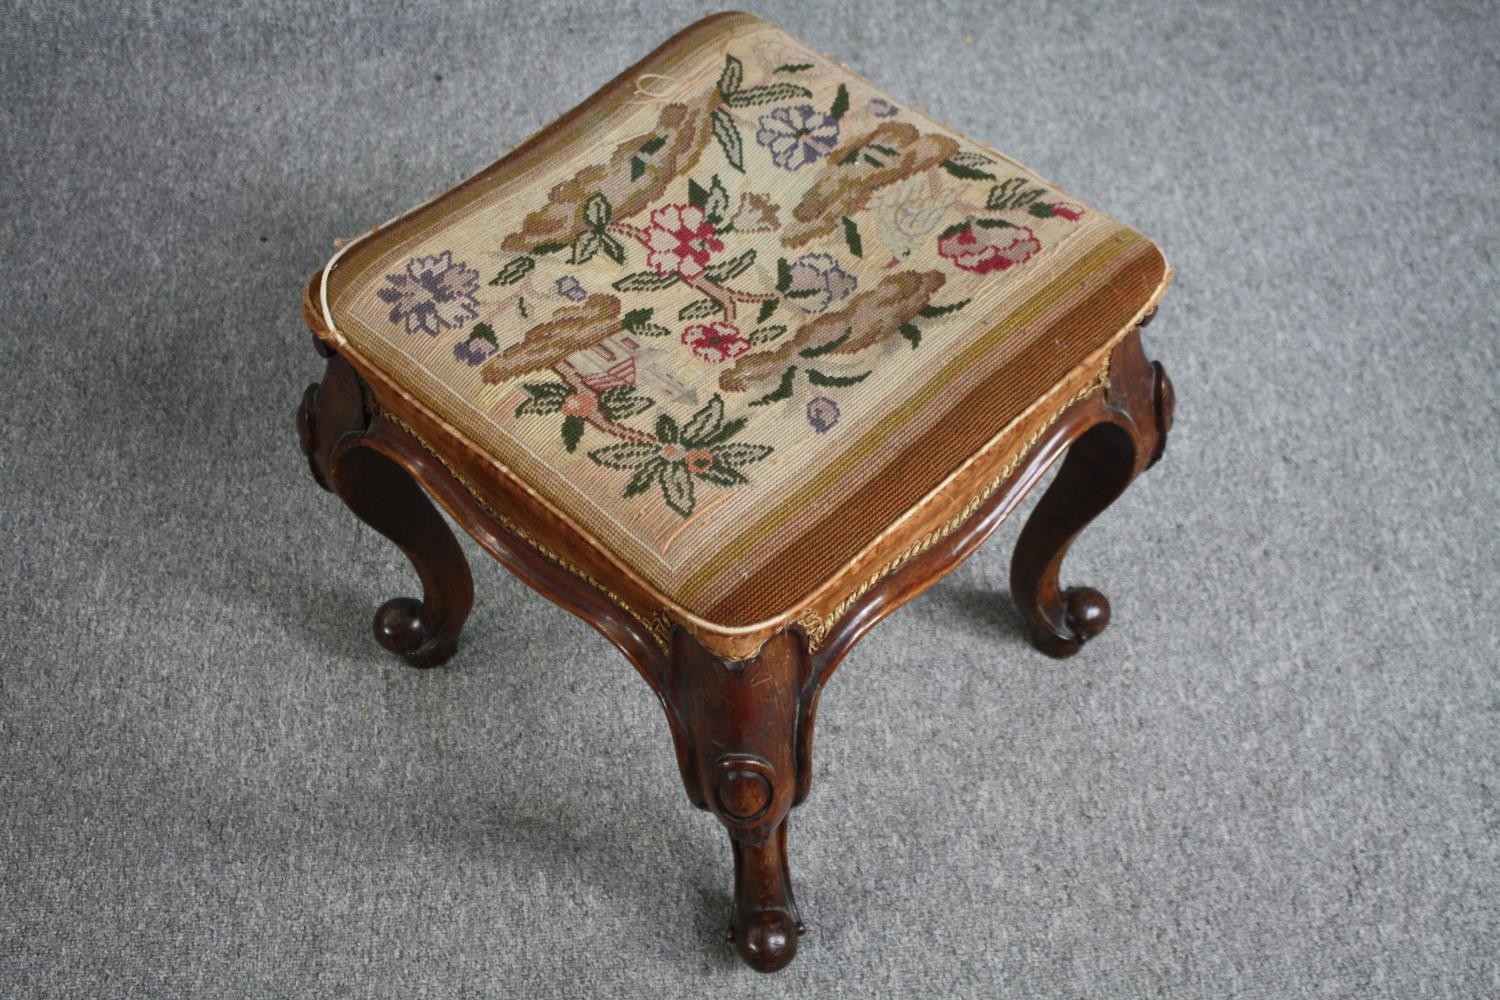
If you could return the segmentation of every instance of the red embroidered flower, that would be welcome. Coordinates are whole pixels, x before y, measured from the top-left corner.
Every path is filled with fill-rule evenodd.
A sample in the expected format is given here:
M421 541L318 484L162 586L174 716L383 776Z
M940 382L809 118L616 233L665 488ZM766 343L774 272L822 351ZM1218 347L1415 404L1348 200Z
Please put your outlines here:
M706 220L704 211L697 206L673 204L657 208L651 215L651 225L647 231L648 264L659 274L676 273L689 281L702 274L712 255L725 249L723 242L717 238L715 226Z
M751 345L735 326L726 322L718 321L708 324L697 324L689 326L682 332L681 342L690 346L696 356L706 361L721 362L738 357L748 351Z
M1082 218L1085 213L1085 209L1072 203L1061 201L1053 203L1049 206L1053 215L1059 216L1070 221L1077 221Z
M939 255L950 260L959 268L982 274L1005 269L1023 263L1042 250L1042 245L1030 228L1008 225L995 227L967 224L946 232L939 237L938 248Z

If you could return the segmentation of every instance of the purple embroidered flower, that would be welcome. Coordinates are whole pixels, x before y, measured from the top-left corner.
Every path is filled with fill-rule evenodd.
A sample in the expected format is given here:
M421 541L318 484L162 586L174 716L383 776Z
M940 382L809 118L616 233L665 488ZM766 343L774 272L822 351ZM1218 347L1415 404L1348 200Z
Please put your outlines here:
M496 347L483 339L473 338L455 344L453 350L456 359L470 366L477 366L483 363L496 353Z
M898 108L882 98L877 97L870 100L869 105L869 110L872 115L883 118L893 116L898 112Z
M819 111L809 104L793 107L781 107L759 118L756 142L770 150L775 165L790 170L795 170L824 156L836 146L839 134L838 120Z
M391 305L389 320L393 323L403 323L408 334L420 331L436 337L443 329L457 329L478 315L477 291L480 273L461 262L453 262L450 250L433 256L412 258L406 263L405 272L386 276L388 284L375 293L381 300Z
M836 403L830 398L821 396L811 400L807 406L806 413L809 424L819 433L824 433L833 427L839 421L840 411Z
M583 301L586 297L586 291L576 277L569 275L556 280L555 286L558 293L569 300L576 302Z
M498 349L497 337L492 327L487 323L477 323L468 338L454 345L453 352L456 359L471 366L478 366L495 354Z
M802 256L790 265L789 270L791 280L785 295L807 313L821 313L831 305L848 297L857 288L857 279L843 270L832 256L824 253L810 253Z

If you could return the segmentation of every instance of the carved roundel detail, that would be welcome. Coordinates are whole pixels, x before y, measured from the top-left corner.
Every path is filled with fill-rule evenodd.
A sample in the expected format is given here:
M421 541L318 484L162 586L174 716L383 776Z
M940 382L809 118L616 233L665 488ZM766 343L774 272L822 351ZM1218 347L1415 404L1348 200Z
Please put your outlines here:
M714 787L717 804L725 817L737 823L753 823L767 812L774 796L774 770L769 763L758 757L733 755L722 757L716 762Z

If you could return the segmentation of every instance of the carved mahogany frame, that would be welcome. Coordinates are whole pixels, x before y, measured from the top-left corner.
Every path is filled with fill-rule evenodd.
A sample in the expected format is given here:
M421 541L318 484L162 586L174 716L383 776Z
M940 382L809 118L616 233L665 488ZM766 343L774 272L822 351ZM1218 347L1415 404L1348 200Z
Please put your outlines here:
M1150 313L1113 348L1098 380L1036 426L1023 452L967 518L861 591L812 643L804 623L789 623L746 659L730 659L710 651L682 626L644 618L618 595L608 567L506 513L528 505L528 496L473 481L472 467L456 454L440 453L423 433L431 419L402 394L379 388L322 338L314 343L327 362L323 380L307 388L296 417L302 445L318 484L340 496L354 513L401 548L419 574L423 598L397 597L380 606L373 626L379 643L416 667L434 667L451 657L474 597L472 579L463 552L432 501L447 511L479 544L533 589L587 621L620 649L657 695L665 710L688 798L720 819L730 834L736 880L730 937L742 959L761 972L780 969L793 959L803 927L792 895L786 846L788 813L810 792L813 727L820 695L834 669L869 628L951 572L987 538L1066 451L1058 474L1023 528L1011 564L1011 589L1037 648L1054 657L1068 657L1105 628L1110 615L1107 599L1092 587L1061 588L1059 567L1075 537L1161 455L1173 414L1173 388L1160 364L1146 360L1139 338Z

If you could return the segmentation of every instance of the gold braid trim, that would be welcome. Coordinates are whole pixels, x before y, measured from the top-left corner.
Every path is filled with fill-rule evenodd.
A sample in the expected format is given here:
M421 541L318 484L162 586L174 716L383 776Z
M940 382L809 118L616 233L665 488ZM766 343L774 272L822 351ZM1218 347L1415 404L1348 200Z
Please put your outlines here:
M620 596L541 541L491 504L455 467L416 430L394 413L372 400L371 407L373 411L411 436L422 448L439 461L448 472L483 510L509 532L522 540L548 560L577 577L604 595L642 625L664 651L668 650L671 623L665 611L660 611L650 620L646 619Z
M906 563L923 553L954 532L984 504L1015 472L1023 460L1067 410L1108 385L1111 364L1107 358L1097 375L1086 384L1036 429L994 478L956 514L940 527L924 536L870 577L845 599L826 617L809 608L803 610L796 619L806 632L810 651L817 651L835 625L855 604L876 585Z

